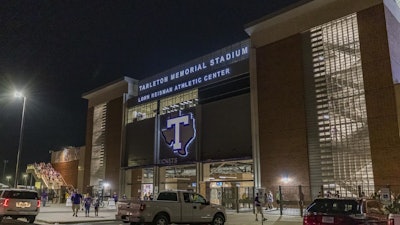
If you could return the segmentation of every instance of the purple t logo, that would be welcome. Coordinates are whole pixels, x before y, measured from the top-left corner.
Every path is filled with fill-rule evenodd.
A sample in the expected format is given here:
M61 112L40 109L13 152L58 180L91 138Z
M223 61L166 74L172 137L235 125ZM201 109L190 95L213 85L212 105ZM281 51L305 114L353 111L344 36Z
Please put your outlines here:
M195 120L192 114L188 114L186 115L181 115L177 117L168 119L166 122L166 128L162 130L162 134L166 142L172 150L180 156L184 157L188 155L188 148L194 139L196 135L195 126Z
M175 137L173 143L174 143L172 147L173 147L174 150L181 150L182 148L182 144L180 138L180 124L187 125L189 124L189 116L187 115L179 117L178 117L171 119L170 118L167 122L167 129L169 129L173 127L175 128L174 137Z

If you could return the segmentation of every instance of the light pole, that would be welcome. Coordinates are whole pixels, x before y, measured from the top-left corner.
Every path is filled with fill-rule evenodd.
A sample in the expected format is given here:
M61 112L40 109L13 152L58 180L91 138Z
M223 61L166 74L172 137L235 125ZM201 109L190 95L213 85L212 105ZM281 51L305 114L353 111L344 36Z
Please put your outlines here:
M4 168L3 166L2 180L3 182L5 179L5 175L6 165L8 162L8 160L3 160L3 164Z
M18 183L18 179L19 165L20 157L22 146L23 135L24 121L25 112L26 100L26 96L25 96L20 92L15 92L15 97L19 98L23 98L23 103L22 114L20 131L19 144L18 148L16 165L15 174L14 184L14 188L17 188Z

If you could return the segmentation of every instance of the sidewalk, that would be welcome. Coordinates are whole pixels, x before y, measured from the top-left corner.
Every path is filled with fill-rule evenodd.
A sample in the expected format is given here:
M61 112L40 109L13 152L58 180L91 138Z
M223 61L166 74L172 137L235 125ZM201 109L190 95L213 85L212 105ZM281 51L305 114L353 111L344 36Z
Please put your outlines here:
M70 206L65 206L65 204L52 204L46 207L42 207L40 212L36 219L35 223L46 224L58 224L79 223L92 222L107 221L111 221L115 220L116 209L110 209L106 207L99 209L99 216L97 217L94 216L94 211L92 208L90 213L90 217L85 217L84 211L80 211L77 218L72 216L72 210ZM238 213L234 211L228 210L227 213L227 220L226 225L252 225L261 224L272 225L302 225L302 218L299 216L285 216L264 214L268 221L261 221L259 214L259 221L255 221L255 215L251 212L244 212Z
M61 224L81 222L87 222L110 221L115 220L116 209L110 209L106 207L102 208L99 208L99 216L95 217L93 207L90 211L89 217L85 217L85 213L83 210L79 210L78 217L73 216L72 207L64 204L50 204L45 207L41 207L40 212L36 218L35 222L45 223L50 224L57 224L55 223Z

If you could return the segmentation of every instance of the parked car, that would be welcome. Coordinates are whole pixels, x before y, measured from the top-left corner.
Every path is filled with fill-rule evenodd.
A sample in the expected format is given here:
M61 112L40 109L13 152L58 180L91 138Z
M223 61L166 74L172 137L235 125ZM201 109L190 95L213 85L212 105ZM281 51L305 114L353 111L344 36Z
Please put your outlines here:
M40 210L40 200L39 196L37 192L33 190L19 189L0 189L0 223L4 217L10 217L13 219L22 218L26 218L29 223L34 223L35 220Z
M383 205L378 200L372 199L341 198L317 198L308 206L303 218L303 225L359 225L364 224L383 225L387 225L388 221L388 212Z
M224 225L226 218L225 209L222 205L210 204L204 197L197 193L189 191L164 191L159 193L157 199L152 201L120 201L118 204L118 211L115 219L134 224L150 224L165 225L174 223L178 224L182 223L187 224L192 224L196 223L201 224Z

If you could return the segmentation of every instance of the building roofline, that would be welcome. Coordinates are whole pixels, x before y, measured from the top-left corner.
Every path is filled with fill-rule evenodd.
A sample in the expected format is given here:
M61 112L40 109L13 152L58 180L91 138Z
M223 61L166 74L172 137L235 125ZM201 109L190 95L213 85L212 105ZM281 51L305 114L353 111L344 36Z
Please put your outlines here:
M311 1L314 1L312 0L301 0L297 2L289 5L283 8L266 15L260 18L245 24L245 29L249 28L262 22L262 21L269 20L275 17L290 11Z
M82 98L90 100L88 99L90 99L95 96L108 91L122 85L124 85L127 83L137 83L139 82L135 79L125 76L122 77L116 80L110 82L94 89L83 94L82 93Z
M346 0L302 0L281 10L263 17L260 19L250 23L246 26L245 31L251 38L252 46L256 47L268 44L308 30L314 27L328 22L345 16L355 12L358 12L373 6L383 3L383 0L354 0L350 1Z

